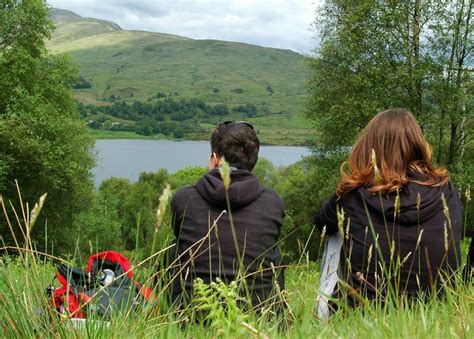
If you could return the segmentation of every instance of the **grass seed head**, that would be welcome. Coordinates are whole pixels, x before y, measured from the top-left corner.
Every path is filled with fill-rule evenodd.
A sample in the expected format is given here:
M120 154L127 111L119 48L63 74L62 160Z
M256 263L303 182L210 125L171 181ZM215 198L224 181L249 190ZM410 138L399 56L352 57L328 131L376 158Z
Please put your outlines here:
M156 221L155 232L158 232L157 231L160 226L162 222L164 213L165 213L168 202L171 196L171 189L169 184L166 184L166 185L159 199L159 205L156 214Z
M219 171L223 181L225 189L228 190L230 186L230 169L229 165L223 156L220 161Z
M31 231L39 215L44 204L45 200L47 196L47 193L46 193L42 195L39 200L35 205L31 213L31 214L28 227L28 233L31 233Z

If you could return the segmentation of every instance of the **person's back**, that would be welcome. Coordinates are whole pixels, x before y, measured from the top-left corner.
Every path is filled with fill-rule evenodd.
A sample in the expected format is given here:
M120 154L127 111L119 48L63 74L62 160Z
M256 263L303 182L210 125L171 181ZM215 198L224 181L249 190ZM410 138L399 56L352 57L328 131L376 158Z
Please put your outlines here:
M256 163L259 145L255 133L248 124L240 123L225 123L218 126L211 140L212 153L209 172L202 177L195 186L186 187L177 191L172 201L174 231L176 238L176 266L172 292L173 300L185 300L191 295L194 279L200 278L207 283L213 281L218 277L227 283L237 280L241 282L240 286L248 291L254 307L275 295L277 289L284 288L282 279L278 280L275 269L278 273L279 259L277 243L284 215L284 205L282 200L273 190L262 188L258 180L250 171ZM218 167L222 161L223 155L231 164L229 188L225 187Z
M337 191L322 207L315 217L315 224L321 231L325 226L327 234L336 233L340 229L336 210L343 210L345 219L343 229L344 237L342 261L342 276L357 292L370 298L385 296L390 287L398 295L416 295L421 291L428 292L435 291L448 281L452 281L452 275L458 269L460 261L460 242L462 219L462 209L458 193L449 180L445 170L435 168L431 165L429 148L416 121L409 112L399 109L382 112L373 119L362 133L355 145L349 158L350 174L344 172Z

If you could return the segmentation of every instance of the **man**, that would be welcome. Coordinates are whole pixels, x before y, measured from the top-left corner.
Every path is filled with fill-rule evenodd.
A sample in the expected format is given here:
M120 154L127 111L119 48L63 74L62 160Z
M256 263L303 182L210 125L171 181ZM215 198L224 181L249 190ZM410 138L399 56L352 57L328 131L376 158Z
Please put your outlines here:
M189 186L178 190L172 200L173 223L176 246L172 292L172 300L184 303L189 299L194 279L199 278L208 283L219 277L224 282L238 281L242 294L252 300L253 307L259 307L267 302L276 302L277 291L284 288L284 284L277 243L284 216L284 203L277 193L272 190L261 187L258 180L251 172L257 162L259 149L259 140L252 126L244 122L232 122L228 121L218 125L211 137L211 154L209 164L209 172L200 179L195 186ZM226 190L219 168L224 158L230 168L230 185Z

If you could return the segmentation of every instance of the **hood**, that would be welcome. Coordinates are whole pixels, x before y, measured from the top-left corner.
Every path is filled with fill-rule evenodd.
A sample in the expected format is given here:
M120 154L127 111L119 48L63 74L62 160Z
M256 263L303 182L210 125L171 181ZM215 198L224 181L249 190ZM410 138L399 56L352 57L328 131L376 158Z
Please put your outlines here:
M231 208L238 209L246 206L260 197L263 192L258 180L250 171L239 169L235 170L232 170L230 174L231 182L228 192ZM196 189L202 197L212 205L220 207L224 209L227 208L227 203L224 185L219 172L218 169L213 169L201 178L196 185Z
M433 187L421 185L411 182L399 191L400 205L399 213L397 216L399 226L416 226L425 221L430 219L436 214L440 212L443 208L441 196L443 191L447 200L449 200L451 192L445 186ZM379 195L370 193L366 188L358 188L367 205L370 214L375 213L379 215L384 215L387 221L394 221L395 205L396 194L390 194L389 196L380 198Z

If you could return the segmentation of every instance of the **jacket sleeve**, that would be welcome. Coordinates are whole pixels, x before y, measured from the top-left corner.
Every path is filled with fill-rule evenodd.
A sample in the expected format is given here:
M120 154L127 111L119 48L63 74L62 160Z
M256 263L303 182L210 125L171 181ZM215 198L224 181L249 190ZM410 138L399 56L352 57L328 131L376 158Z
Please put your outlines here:
M176 239L178 239L181 231L182 217L179 207L179 201L178 203L179 197L178 198L179 192L173 196L173 197L171 201L171 209L172 223L173 233Z
M314 219L314 223L321 233L325 225L326 227L326 234L332 234L338 232L337 208L337 197L334 193L327 201L323 203L320 209L316 214Z

